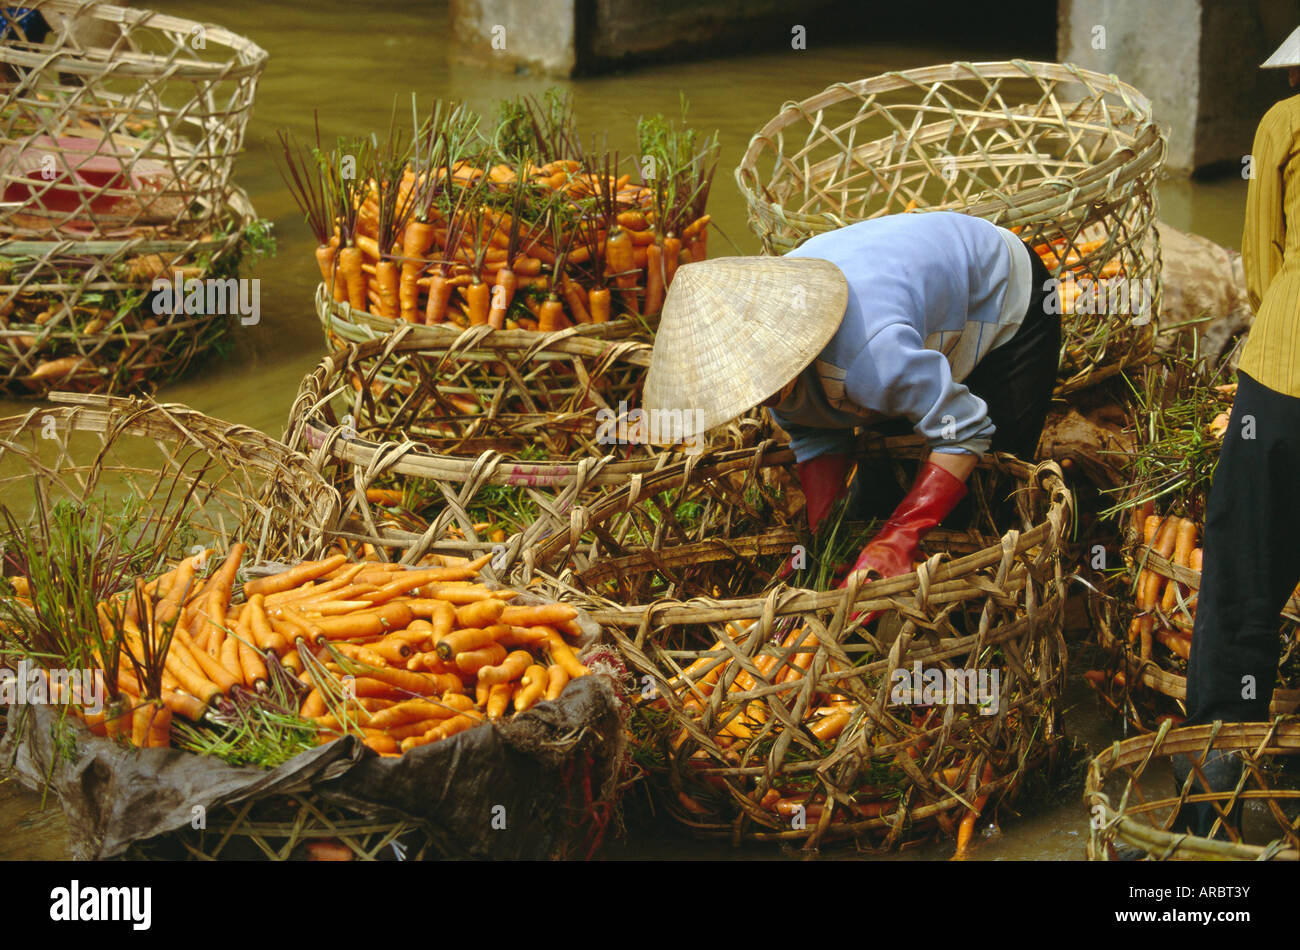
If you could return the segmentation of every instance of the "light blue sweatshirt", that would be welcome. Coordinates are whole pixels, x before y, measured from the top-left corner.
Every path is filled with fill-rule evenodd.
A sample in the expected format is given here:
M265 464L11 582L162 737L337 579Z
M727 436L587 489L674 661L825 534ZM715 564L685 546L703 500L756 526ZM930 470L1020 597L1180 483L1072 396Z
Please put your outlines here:
M794 391L771 412L775 421L790 434L792 448L799 462L830 452L851 451L854 428L887 418L908 418L935 451L987 453L995 429L984 402L961 383L989 351L1008 340L1017 331L1029 302L1032 277L1030 251L1013 233L981 219L953 212L901 214L874 219L815 236L786 256L821 258L836 264L848 280L848 303L839 330L799 378Z

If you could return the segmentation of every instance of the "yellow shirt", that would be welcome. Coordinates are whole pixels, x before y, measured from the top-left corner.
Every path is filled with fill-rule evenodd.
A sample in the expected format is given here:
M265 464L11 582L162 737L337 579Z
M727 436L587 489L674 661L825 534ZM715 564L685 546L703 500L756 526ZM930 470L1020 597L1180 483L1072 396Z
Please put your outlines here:
M1300 95L1276 103L1260 121L1252 150L1253 175L1249 181L1242 250L1247 289L1256 314L1238 368L1275 392L1300 398L1300 201Z

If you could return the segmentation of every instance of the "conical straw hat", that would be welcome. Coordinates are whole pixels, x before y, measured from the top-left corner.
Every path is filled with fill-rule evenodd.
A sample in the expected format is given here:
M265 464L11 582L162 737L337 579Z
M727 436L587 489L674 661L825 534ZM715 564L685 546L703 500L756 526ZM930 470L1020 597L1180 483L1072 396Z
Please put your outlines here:
M847 303L849 285L836 264L816 258L755 256L717 258L681 266L676 272L664 304L641 403L647 412L681 412L685 438L729 421L772 395L808 366L839 329Z
M1275 52L1262 64L1260 68L1279 68L1295 66L1300 66L1300 27L1296 28L1283 42Z

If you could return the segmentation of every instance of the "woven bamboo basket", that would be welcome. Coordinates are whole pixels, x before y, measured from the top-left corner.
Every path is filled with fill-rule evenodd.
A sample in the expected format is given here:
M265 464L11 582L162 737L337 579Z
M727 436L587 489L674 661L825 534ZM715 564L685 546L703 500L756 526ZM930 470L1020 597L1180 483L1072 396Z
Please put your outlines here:
M392 336L336 351L303 381L290 414L285 441L308 456L344 497L341 540L413 563L431 551L465 554L495 550L494 568L501 569L580 499L624 483L665 463L668 453L646 446L613 445L601 439L619 434L606 420L625 417L619 403L635 407L650 353L645 343L601 341L563 332L558 334L407 326ZM762 424L754 417L731 426L736 445L750 443Z
M389 859L423 860L437 853L425 829L397 814L375 817L360 816L322 801L309 794L256 797L214 810L207 816L205 829L176 831L133 845L126 857L135 860L260 860L282 861L306 858L313 843L327 843L345 847L353 860L370 861Z
M753 229L769 253L784 253L816 234L875 217L912 210L957 210L1016 230L1022 239L1048 253L1048 269L1063 282L1063 351L1058 392L1065 393L1090 385L1148 357L1153 349L1152 319L1160 307L1160 261L1155 184L1164 159L1165 141L1145 96L1117 79L1071 65L1018 61L987 63L958 63L894 72L831 87L800 102L790 102L753 137L736 173Z
M1152 645L1152 658L1142 659L1137 643L1130 643L1127 632L1135 614L1129 594L1143 568L1185 586L1189 597L1179 600L1168 615L1157 606L1156 625L1190 633L1195 619L1190 596L1199 589L1200 572L1179 565L1138 543L1127 556L1128 570L1124 578L1125 596L1101 595L1092 599L1099 643L1111 656L1102 680L1092 683L1103 703L1141 732L1149 732L1171 717L1179 723L1186 714L1186 662L1158 641ZM1300 597L1293 596L1281 614L1278 633L1282 641L1278 683L1274 686L1270 711L1273 716L1290 714L1300 707L1300 610Z
M101 239L130 236L140 229L160 229L175 237L196 239L213 230L230 198L231 174L268 54L251 41L215 26L153 12L79 0L36 0L0 13L0 187L3 201L21 205L5 218L7 235L27 241L58 241L88 235ZM51 27L42 37L39 21Z
M235 319L240 319L234 279L246 254L261 252L249 240L261 228L246 197L234 190L220 220L208 221L214 230L193 238L170 237L142 230L127 239L36 241L0 239L0 392L23 398L39 398L56 389L113 394L148 391L183 374L197 360L222 346ZM153 295L155 281L162 280L174 287L179 273L183 287L193 279L206 281L202 311ZM220 297L206 290L208 283L220 289Z
M102 504L116 511L125 495L133 495L144 501L147 516L165 524L178 509L183 510L187 536L167 539L175 549L165 553L179 557L191 554L190 544L225 550L233 541L244 540L256 561L298 560L319 554L339 509L338 496L300 456L255 430L217 420L183 406L109 397L57 394L59 404L0 420L0 493L16 514L32 503L32 484L53 503L63 499Z
M356 311L346 302L333 301L323 283L317 286L315 298L316 309L328 346L333 349L341 349L350 344L367 343L387 336L408 325L403 320L384 317L367 311ZM602 324L579 324L563 332L575 337L612 340L633 339L649 339L650 334L640 321L625 317ZM411 330L417 337L427 329L423 324L412 325ZM449 328L435 327L431 340L439 340L438 334ZM555 335L537 333L534 337L541 339ZM510 332L524 334L530 331L518 330Z
M1286 716L1270 723L1228 724L1223 723L1174 729L1167 722L1157 732L1114 743L1090 762L1084 795L1091 815L1088 855L1091 860L1114 860L1117 842L1139 850L1150 860L1300 860L1300 836L1296 829L1296 818L1300 813L1300 794L1294 775L1294 757L1300 754L1300 720ZM1185 790L1174 785L1171 757L1182 754L1198 766L1211 749L1238 752L1244 763L1242 779L1236 788L1215 793L1189 793L1196 784L1195 777ZM1175 827L1175 817L1183 804L1211 802L1220 817L1235 811L1241 814L1241 836L1230 823L1221 822L1222 838L1198 837ZM1283 761L1289 761L1290 777L1283 772Z
M923 544L927 560L910 575L827 592L784 585L780 571L808 540L796 527L803 501L794 495L788 448L764 445L748 457L667 467L593 504L570 511L570 528L526 551L514 580L538 581L550 596L577 602L610 633L640 683L642 696L634 717L637 758L670 815L700 835L743 840L801 842L807 847L850 837L862 848L887 849L941 831L952 833L967 812L1021 791L1032 772L1056 758L1061 737L1056 705L1064 674L1062 559L1074 503L1054 464L1032 467L1003 456L991 461L973 476L969 527L934 531ZM982 714L971 701L912 706L895 689L895 675L922 670L997 670L996 713ZM892 460L900 495L925 447L910 438L884 440L873 451ZM834 695L849 714L837 736L815 738L810 712ZM1017 527L1000 536L993 513L1013 497ZM876 609L884 613L873 630L854 618Z

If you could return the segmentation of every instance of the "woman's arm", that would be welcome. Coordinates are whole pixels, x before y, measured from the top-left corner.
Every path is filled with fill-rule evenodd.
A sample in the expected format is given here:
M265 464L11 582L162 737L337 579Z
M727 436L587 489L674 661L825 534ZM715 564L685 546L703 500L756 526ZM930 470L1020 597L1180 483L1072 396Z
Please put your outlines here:
M963 451L957 452L932 451L928 458L929 462L942 468L950 474L964 482L975 468L979 457L972 453Z

